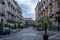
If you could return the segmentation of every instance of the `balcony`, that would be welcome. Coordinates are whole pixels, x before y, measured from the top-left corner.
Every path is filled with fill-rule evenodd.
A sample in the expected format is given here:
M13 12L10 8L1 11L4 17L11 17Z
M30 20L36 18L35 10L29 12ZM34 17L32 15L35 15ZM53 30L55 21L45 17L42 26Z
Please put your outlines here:
M48 3L46 3L45 8L48 8Z
M55 17L60 17L60 14L56 14Z
M38 10L38 14L39 14L43 11L41 10L42 9Z
M16 16L16 12L14 11L12 11L12 15Z
M21 21L17 21L17 23L21 24Z
M60 20L60 16L55 16L55 18L56 20L54 21Z
M0 0L0 3L5 4L4 0Z
M0 15L5 15L5 9L0 8Z
M9 8L8 6L7 11L11 13L12 12L10 6Z
M15 16L17 15L15 14L16 12L12 10L9 8L8 8L7 12L12 15Z
M48 13L45 12L45 16L43 17L48 17Z
M48 1L41 9L40 11L42 11L48 8Z
M7 0L7 2L11 3L11 0Z
M47 17L40 17L38 20L38 22L44 19L45 18Z
M38 20L39 22L41 18L38 18Z
M50 10L50 15L49 13L50 18L54 18L53 17L55 13L53 8L51 12Z
M16 20L17 19L8 17L6 18L8 22L16 22Z
M60 20L60 14L56 14L55 17L56 20Z
M53 15L55 14L50 14L49 17L52 18L53 18Z
M52 5L53 1L54 0L48 0L48 4L51 5Z
M44 6L43 8L45 9L48 8L48 1Z
M60 7L57 7L56 10L56 14L60 14Z

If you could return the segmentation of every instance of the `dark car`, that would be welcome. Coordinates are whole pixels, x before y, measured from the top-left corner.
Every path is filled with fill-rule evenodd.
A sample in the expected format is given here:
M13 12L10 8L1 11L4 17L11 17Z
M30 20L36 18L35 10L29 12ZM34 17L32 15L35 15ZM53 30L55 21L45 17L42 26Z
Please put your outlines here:
M2 27L4 28L0 28L0 34L10 34L10 29L8 28Z

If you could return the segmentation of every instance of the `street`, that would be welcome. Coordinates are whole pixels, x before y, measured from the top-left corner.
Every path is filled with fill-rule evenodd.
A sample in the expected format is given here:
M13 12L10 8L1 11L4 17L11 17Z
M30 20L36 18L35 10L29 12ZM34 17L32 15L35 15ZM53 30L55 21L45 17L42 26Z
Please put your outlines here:
M43 40L43 37L44 31L37 31L35 30L31 27L27 28L26 28L17 33L15 33L8 35L0 35L0 40ZM60 33L55 31L48 31L49 39L50 40L60 40Z

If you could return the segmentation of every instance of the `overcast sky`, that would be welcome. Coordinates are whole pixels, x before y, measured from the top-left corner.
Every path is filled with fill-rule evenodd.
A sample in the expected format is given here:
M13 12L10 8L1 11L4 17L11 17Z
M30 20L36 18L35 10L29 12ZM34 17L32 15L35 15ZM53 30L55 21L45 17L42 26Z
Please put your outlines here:
M22 10L23 14L22 14L25 19L25 17L28 17L28 18L31 17L32 19L35 19L35 8L38 1L38 0L16 0L18 3ZM39 1L40 1L40 0Z

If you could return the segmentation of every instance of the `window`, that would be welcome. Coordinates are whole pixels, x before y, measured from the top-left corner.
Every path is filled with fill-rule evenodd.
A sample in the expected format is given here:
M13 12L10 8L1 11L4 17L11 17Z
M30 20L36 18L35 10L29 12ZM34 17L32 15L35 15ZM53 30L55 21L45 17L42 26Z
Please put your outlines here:
M2 18L4 15L4 13L1 13Z
M3 19L1 19L1 22L3 22Z
M11 3L9 1L8 3L8 7L10 7Z
M50 12L52 12L52 6L50 9Z
M59 0L58 4L59 10L60 8L60 2Z
M60 1L58 1L58 9L60 12Z
M52 7L50 7L50 13L52 13Z
M1 2L4 6L5 3L4 0L1 0Z
M53 3L53 0L49 0L50 7Z

